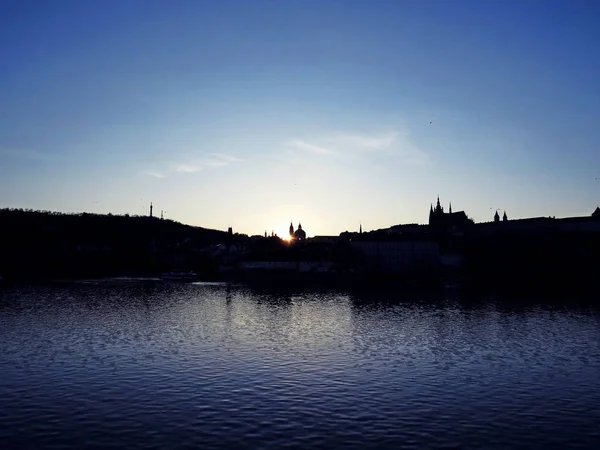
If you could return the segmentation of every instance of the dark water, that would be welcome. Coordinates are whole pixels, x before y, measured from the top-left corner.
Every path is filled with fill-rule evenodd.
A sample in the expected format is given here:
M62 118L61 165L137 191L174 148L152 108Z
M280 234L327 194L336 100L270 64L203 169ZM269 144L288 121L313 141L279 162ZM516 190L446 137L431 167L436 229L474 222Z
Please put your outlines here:
M0 447L5 448L91 447L142 448L497 448L595 448L600 442L600 312L587 304L524 302L516 297L512 303L484 298L466 300L456 293L429 295L412 292L364 293L253 290L226 285L189 285L129 282L102 283L59 286L8 288L0 291Z

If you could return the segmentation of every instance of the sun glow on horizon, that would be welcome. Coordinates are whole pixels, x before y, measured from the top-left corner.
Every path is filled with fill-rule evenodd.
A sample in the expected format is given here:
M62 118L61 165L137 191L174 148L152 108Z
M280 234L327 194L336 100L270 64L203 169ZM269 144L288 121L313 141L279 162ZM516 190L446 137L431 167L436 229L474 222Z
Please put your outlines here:
M276 235L281 239L286 242L291 242L292 239L290 235L289 234L289 230L287 229L279 229L275 231Z

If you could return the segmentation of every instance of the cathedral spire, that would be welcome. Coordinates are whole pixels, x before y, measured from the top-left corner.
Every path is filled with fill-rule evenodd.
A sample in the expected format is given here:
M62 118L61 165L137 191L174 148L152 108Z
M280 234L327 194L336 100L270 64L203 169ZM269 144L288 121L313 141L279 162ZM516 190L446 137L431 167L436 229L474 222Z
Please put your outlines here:
M443 208L440 203L439 196L438 194L437 201L435 211L436 214L442 213L443 212Z
M449 213L452 214L452 212L451 201L449 204Z
M359 229L359 233L362 234L362 224L360 224Z

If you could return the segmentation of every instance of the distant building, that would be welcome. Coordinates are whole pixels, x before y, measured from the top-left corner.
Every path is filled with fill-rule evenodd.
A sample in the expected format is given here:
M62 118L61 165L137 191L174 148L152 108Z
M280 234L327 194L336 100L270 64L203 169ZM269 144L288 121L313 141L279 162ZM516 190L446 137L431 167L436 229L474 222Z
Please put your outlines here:
M600 232L600 208L596 208L590 216L558 218L550 217L536 217L520 219L508 219L505 213L501 224L497 213L494 215L494 222L480 223L475 226L478 233L487 234L506 232L534 233L553 232Z
M391 234L409 234L422 233L427 231L427 227L422 225L414 224L400 224L398 225L394 225L388 228L387 232Z
M298 227L299 228L294 231L293 223L290 223L289 232L290 238L293 240L301 240L301 241L306 239L306 232L302 229L302 225L299 221Z
M340 240L339 236L319 235L317 236L312 237L314 238L310 238L310 242L320 243L324 243L333 244L339 241Z
M399 238L393 235L383 235L379 236L373 235L353 240L350 245L361 252L365 258L366 269L380 273L412 274L435 274L440 266L440 251L438 243L428 239L407 239Z
M464 211L452 212L451 203L449 206L449 212L446 213L440 204L439 195L438 197L436 207L430 206L429 221L429 225L437 232L458 232L463 231L468 227L473 224L473 220L469 219Z

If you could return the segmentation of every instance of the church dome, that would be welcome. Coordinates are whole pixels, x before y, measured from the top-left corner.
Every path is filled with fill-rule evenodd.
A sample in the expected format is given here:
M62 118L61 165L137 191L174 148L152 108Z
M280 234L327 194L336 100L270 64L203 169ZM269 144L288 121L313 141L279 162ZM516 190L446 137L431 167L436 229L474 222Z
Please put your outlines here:
M306 233L302 228L301 224L299 222L298 227L298 228L293 234L294 238L298 240L302 240L306 239Z

